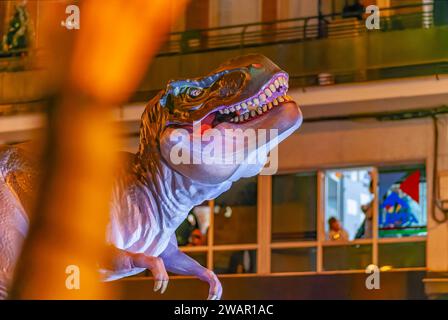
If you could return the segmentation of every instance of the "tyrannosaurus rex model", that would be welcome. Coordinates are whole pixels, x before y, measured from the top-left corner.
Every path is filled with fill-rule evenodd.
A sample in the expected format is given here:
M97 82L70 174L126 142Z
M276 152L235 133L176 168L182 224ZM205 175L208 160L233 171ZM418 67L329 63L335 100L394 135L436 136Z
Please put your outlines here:
M117 175L110 205L110 219L106 234L106 241L115 247L114 267L100 270L105 280L112 280L136 274L146 269L151 271L155 279L154 290L164 292L168 283L167 271L179 274L196 276L209 284L209 299L219 299L222 294L222 287L216 275L179 250L174 232L192 208L206 200L215 198L230 188L231 184L241 178L253 176L261 171L271 149L300 126L302 118L299 108L286 94L288 89L288 75L266 57L259 55L247 55L228 61L205 77L169 82L166 88L149 102L142 116L139 151L135 154L124 154L123 164ZM28 213L35 165L20 145L0 147L0 297L5 296L12 277L13 269L28 231L29 220ZM203 154L210 151L211 139L202 139L209 132L216 134L239 133L222 139L220 143L237 147L223 148L225 157L234 161L216 161L216 155L209 161L201 161ZM271 134L253 149L245 138L237 144L238 135L250 130L257 132L276 129L275 140ZM187 159L193 161L179 161L179 153ZM256 155L260 161L248 161ZM244 161L235 161L241 154ZM200 129L195 133L194 127Z

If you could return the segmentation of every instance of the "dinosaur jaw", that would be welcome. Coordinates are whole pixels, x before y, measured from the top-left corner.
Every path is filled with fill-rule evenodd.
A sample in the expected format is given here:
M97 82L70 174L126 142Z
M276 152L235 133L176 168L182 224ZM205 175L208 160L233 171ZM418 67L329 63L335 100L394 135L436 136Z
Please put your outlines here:
M287 95L288 87L288 75L283 72L278 72L267 82L259 89L257 93L245 99L232 104L228 106L220 106L211 112L201 120L201 123L212 128L218 127L222 123L226 123L243 124L254 120L267 114L273 109L280 106L284 103L293 100L290 96Z
M279 135L291 129L295 130L300 127L302 120L302 114L296 102L289 99L279 103L261 114L257 114L249 118L249 120L241 122L221 122L213 128L223 132L228 129L256 129L254 130L263 129L268 130L277 129Z
M287 95L288 85L288 75L281 71L276 73L250 93L248 87L239 100L237 96L229 104L216 106L204 116L192 124L185 124L166 127L160 139L160 147L162 155L171 168L190 180L213 185L219 185L258 174L265 165L270 150L300 127L302 120L302 115L296 103Z
M167 128L160 141L161 153L167 164L174 170L190 180L210 185L226 185L243 177L249 177L258 174L264 167L270 151L299 128L302 122L302 115L296 103L292 101L284 102L273 108L266 114L256 117L249 121L242 123L222 122L214 128L200 133L185 127L180 130L173 128ZM274 157L274 162L270 161L275 167L277 162ZM230 163L226 159L232 159Z

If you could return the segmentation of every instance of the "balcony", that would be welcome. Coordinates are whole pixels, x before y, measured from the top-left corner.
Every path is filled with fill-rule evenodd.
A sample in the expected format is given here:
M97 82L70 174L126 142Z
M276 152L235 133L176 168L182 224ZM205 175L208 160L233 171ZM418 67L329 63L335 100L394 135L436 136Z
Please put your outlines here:
M304 87L322 84L333 84L359 82L384 79L447 74L448 68L448 21L438 17L436 8L431 5L416 4L380 9L381 17L379 30L368 30L365 25L366 14L356 17L348 17L342 13L268 22L229 26L199 30L191 30L171 34L152 63L146 75L132 99L132 102L147 101L152 94L164 87L168 80L183 77L190 77L207 73L226 59L243 54L257 52L266 55L290 73L291 87ZM41 80L43 71L32 63L32 59L37 53L33 50L16 54L0 52L0 110L0 114L5 114L17 109L13 106L41 100L45 95L45 88ZM6 110L1 105L9 105ZM21 105L20 110L27 109Z
M381 9L380 30L368 30L365 25L366 16L347 18L343 18L343 14L336 14L275 21L267 23L257 23L199 30L194 30L171 34L141 85L140 90L145 92L161 89L170 78L189 77L206 73L224 60L237 55L255 52L265 54L289 72L292 87L301 87L318 85L324 76L330 77L330 83L344 83L439 74L446 74L448 70L447 38L448 32L446 21L441 21L433 13L432 5L415 4Z

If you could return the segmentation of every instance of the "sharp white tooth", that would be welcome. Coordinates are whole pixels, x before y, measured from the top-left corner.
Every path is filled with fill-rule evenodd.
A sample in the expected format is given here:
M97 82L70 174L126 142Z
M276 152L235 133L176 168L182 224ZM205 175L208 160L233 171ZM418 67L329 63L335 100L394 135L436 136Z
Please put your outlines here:
M242 108L247 109L247 107L248 107L246 103L243 103L241 104Z
M239 117L238 116L233 119L235 121L233 122L237 122L235 123L239 122Z
M230 110L231 112L235 112L235 108L233 107L231 107Z
M272 93L270 89L265 89L265 91L264 91L267 96L270 97L272 96Z
M250 113L251 116L254 117L256 116L256 114L254 110L253 109Z
M220 114L223 114L224 112L221 108L219 111Z
M253 104L252 101L248 101L247 104L249 106L251 106Z
M273 92L277 91L276 90L275 86L272 84L269 86L269 89Z
M249 119L249 112L248 112L244 114L244 119L247 120Z
M227 114L231 113L230 112L228 109L224 109L224 113Z
M276 99L280 102L284 102L284 98L281 96L280 96Z
M269 109L268 108L267 105L263 105L262 109L264 113L265 112Z
M240 110L241 108L240 104L239 106L238 104L235 108L236 110Z
M279 81L277 80L276 81L275 79L274 84L277 89L280 85Z
M230 118L230 122L233 122L234 121L233 117L231 120Z
M280 81L283 85L284 84L286 83L286 79L284 77L280 77Z
M244 121L244 116L242 115L240 115L239 118L240 121Z
M278 104L279 104L276 98L275 100L274 98L273 103L276 107Z
M266 100L266 95L265 94L261 94L259 97L262 102L265 102Z
M257 108L256 112L260 115L264 112L262 110L259 106L259 108Z
M260 103L259 99L256 98L254 99L253 100L254 105L259 105Z
M273 108L273 104L271 103L272 102L268 103L268 109L272 109Z

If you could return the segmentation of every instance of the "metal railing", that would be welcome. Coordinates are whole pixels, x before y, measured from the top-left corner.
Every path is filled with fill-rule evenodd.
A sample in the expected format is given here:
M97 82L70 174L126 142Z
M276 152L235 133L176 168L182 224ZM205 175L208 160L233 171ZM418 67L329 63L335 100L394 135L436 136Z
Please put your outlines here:
M365 34L368 30L365 25L366 14L361 14L357 17L344 17L344 13L333 13L325 15L279 20L268 22L260 22L184 31L171 33L159 52L159 55L167 55L240 48L282 43L306 41L325 38L336 38L353 37ZM380 30L375 30L380 32L413 28L431 28L434 24L433 14L434 4L426 4L418 3L409 5L398 6L380 9L381 19ZM22 50L0 51L0 71L16 71L30 68L30 58L34 55L35 49L20 49Z
M33 49L22 49L18 50L0 51L0 72L9 72L25 70L31 69L34 63L33 59L37 50Z
M362 13L355 17L344 17L344 13L335 13L325 15L279 20L268 22L261 22L184 31L171 33L168 40L161 49L159 54L164 55L188 53L205 51L251 47L255 46L288 42L306 41L324 38L347 37L352 37L364 34L369 31L366 27L365 23L367 15ZM433 18L434 4L414 4L384 8L380 8L381 23L379 32L417 28L431 28L434 24Z

